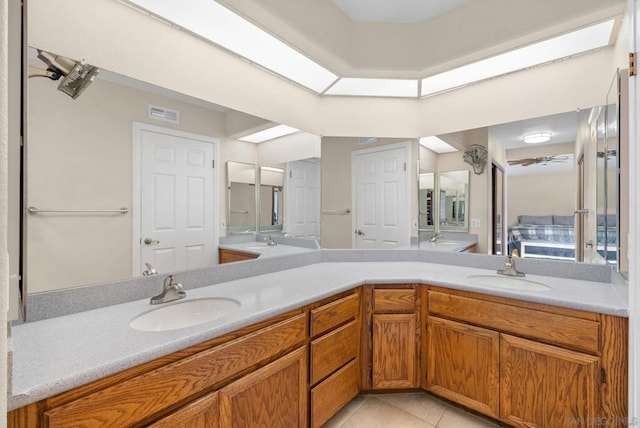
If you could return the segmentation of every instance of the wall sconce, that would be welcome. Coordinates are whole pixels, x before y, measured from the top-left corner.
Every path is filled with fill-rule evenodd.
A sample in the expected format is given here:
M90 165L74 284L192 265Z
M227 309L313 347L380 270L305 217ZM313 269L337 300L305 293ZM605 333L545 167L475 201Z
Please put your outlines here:
M486 148L482 146L477 144L473 144L465 149L463 156L463 160L473 166L474 173L478 175L482 174L487 163L487 157L488 153Z

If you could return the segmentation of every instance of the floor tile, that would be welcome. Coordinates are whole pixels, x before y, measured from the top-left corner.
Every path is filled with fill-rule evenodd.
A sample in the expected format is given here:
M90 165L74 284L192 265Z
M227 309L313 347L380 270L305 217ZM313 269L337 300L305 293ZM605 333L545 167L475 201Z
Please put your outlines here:
M355 413L340 426L340 428L389 428L393 427L412 428L434 428L434 426L419 418L384 401L374 397L369 397Z
M498 428L499 425L475 415L453 406L449 406L444 412L440 420L437 425L437 428Z
M323 428L338 428L358 410L367 400L369 396L362 395L358 395L353 399L328 421L323 425Z
M380 394L377 398L395 406L433 425L437 425L443 414L450 406L428 394L424 393L409 393L405 394Z

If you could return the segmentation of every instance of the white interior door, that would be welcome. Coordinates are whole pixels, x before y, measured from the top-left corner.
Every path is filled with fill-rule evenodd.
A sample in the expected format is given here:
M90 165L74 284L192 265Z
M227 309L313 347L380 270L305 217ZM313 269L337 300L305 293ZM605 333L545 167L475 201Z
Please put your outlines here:
M160 273L210 265L215 264L214 207L214 144L210 141L204 141L191 134L177 133L171 130L154 127L139 130L140 154L140 271L145 270L145 262L149 262Z
M407 195L407 161L408 147L404 144L402 147L386 148L381 147L373 151L369 150L354 152L352 167L355 174L353 188L355 200L353 248L393 248L409 246L410 240L409 201Z
M287 209L285 217L285 229L288 234L296 238L313 239L320 239L320 202L321 198L320 191L320 163L316 160L306 160L302 161L288 162L287 167L286 199Z

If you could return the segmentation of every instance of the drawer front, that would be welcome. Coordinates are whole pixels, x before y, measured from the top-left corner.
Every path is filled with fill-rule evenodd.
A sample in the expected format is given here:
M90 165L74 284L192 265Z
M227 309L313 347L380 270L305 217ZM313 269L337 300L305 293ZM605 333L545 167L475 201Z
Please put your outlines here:
M311 336L314 337L323 333L345 322L356 318L358 314L359 304L358 294L355 293L317 308L311 311Z
M412 287L411 289L374 289L374 311L377 313L402 312L415 312L415 291Z
M311 384L315 384L349 361L357 356L359 345L358 325L354 320L348 324L311 342Z
M430 291L429 296L429 313L451 319L459 320L501 331L536 339L544 342L557 344L570 348L596 354L600 353L600 323L596 321L577 318L499 303L491 302L465 297Z
M249 368L279 355L304 342L306 335L306 314L302 314L221 345L194 355L115 385L45 412L45 419L49 427L78 427L127 426L136 424L152 415L186 400L203 390L223 384L225 380Z
M149 428L217 428L219 425L219 403L218 391L193 402L174 412L149 426Z
M354 360L311 390L311 426L314 428L322 426L328 420L353 398L359 393L359 369L357 360Z

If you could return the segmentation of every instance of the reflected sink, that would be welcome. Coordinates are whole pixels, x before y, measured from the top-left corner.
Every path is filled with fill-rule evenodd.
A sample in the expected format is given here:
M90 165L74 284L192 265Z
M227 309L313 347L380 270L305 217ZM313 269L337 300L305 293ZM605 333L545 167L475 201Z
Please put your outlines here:
M466 278L474 284L494 288L515 290L536 291L548 291L551 287L540 282L530 280L520 277L513 277L495 274L496 275L471 275Z
M137 316L128 324L132 328L141 331L169 331L196 325L208 322L224 316L240 308L240 304L237 300L222 298L204 298L184 301L155 309Z

